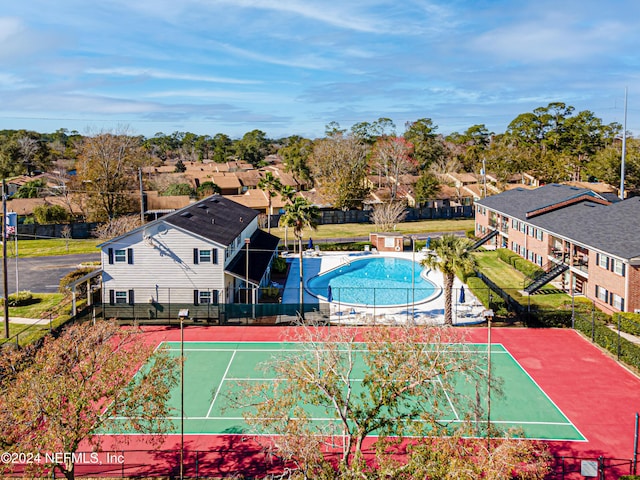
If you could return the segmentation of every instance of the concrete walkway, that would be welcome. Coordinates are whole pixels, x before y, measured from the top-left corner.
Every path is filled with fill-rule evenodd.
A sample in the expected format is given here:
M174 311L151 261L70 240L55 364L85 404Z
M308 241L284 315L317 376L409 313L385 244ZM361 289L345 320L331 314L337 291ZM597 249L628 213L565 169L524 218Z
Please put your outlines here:
M9 320L10 323L21 324L41 324L45 325L49 323L49 318L38 319L19 317L10 317Z
M619 333L617 327L613 325L608 325L608 329L609 328L617 334L618 332L622 338L624 338L632 343L639 345L640 345L640 339L639 337L620 331Z

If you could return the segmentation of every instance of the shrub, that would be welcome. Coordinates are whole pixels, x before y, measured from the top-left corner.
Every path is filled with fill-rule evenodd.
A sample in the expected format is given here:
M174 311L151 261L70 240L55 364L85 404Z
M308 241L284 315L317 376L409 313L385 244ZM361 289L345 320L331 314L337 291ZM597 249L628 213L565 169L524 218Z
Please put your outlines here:
M40 224L45 224L65 222L69 220L70 216L69 212L63 207L59 205L37 205L33 211L33 216L36 222Z
M640 314L626 313L620 313L620 330L633 335L640 336ZM613 322L617 327L617 318L613 318Z
M63 293L67 292L70 284L76 281L85 275L95 270L95 268L91 267L82 267L75 270L62 277L59 283L59 292ZM86 282L83 282L77 286L76 292L82 295L86 295L87 292L86 287ZM99 280L96 276L91 282L97 284Z
M533 278L543 272L541 268L521 257L517 254L507 249L502 248L496 250L498 258L522 273L529 278Z
M22 291L9 295L8 300L8 307L16 307L28 305L33 301L33 294L29 291ZM4 305L4 298L0 298L0 305Z
M275 258L272 264L272 268L274 272L279 273L284 273L286 270L287 266L286 261L284 258L278 257L276 258Z
M185 195L192 196L196 193L189 184L185 183L175 183L177 184L172 184L167 187L161 194L163 196L180 196Z

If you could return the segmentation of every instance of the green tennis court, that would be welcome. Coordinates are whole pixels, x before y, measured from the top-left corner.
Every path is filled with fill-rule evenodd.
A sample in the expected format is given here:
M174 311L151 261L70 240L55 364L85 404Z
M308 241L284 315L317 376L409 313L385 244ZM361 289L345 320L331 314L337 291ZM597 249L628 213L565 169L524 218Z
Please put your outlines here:
M260 342L184 342L184 434L238 434L248 431L240 409L228 404L233 390L239 388L239 382L270 382L269 373L257 368L259 364L276 356L305 349L302 345L294 343ZM491 344L491 372L494 379L501 379L503 396L491 398L491 423L502 429L518 428L525 437L531 439L585 441L584 437L506 349L502 344ZM443 422L455 422L464 416L464 407L450 402L444 414ZM480 361L487 358L487 344L464 344ZM476 397L475 385L457 381L456 390L470 398ZM179 385L172 393L170 403L176 413L181 411L181 391ZM179 357L181 353L181 342L164 342L170 354ZM316 421L334 422L326 412L310 412ZM171 418L179 432L180 416Z

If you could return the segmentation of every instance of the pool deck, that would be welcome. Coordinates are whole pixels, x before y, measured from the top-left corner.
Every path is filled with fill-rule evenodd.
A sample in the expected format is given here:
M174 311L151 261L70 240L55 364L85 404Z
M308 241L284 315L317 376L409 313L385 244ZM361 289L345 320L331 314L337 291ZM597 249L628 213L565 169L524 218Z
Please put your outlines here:
M399 324L403 323L424 324L444 324L444 296L442 292L443 276L440 271L428 270L426 277L440 289L440 294L425 302L390 307L380 306L345 305L333 300L329 306L331 323L350 324ZM347 261L373 255L401 258L419 262L425 257L423 252L374 253L366 252L321 252L313 251L303 255L304 277L305 283L314 276L340 266ZM453 299L453 323L459 325L476 323L484 321L483 314L485 309L468 288L456 277L454 281L454 292L458 292L461 286L465 286L465 303L459 303L457 294ZM291 264L282 300L283 303L297 303L299 299L299 255L292 255L286 260ZM316 297L305 290L304 303L313 303L328 304L325 299Z

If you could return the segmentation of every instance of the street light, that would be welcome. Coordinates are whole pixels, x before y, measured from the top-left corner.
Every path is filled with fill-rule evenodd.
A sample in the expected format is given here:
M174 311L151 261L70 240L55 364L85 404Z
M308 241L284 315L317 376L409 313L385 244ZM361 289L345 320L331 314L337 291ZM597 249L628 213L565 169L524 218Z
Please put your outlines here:
M411 238L412 244L412 275L411 279L412 289L412 318L415 319L415 244L416 236L412 234Z
M246 282L245 289L245 300L248 305L249 301L249 250L250 240L249 238L245 238L246 257L246 261L245 284Z

